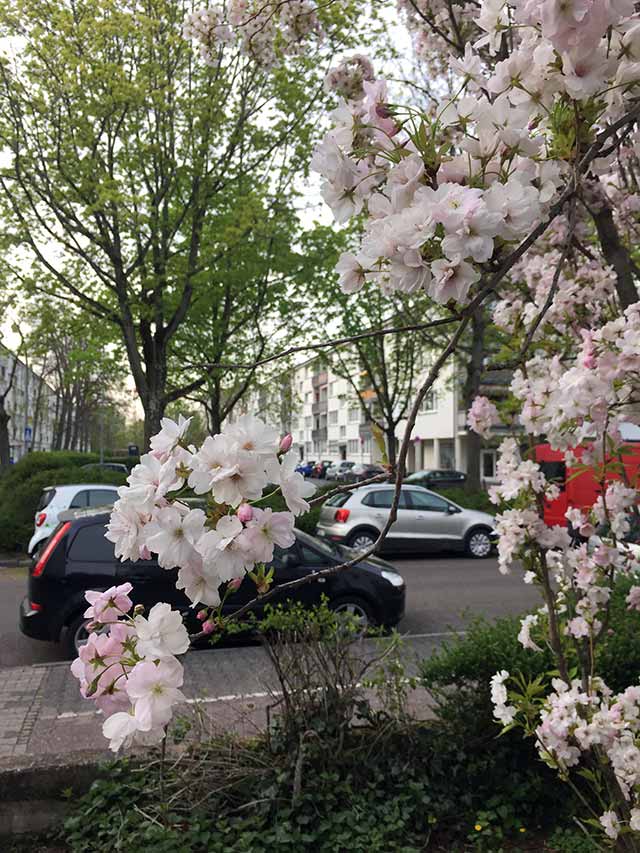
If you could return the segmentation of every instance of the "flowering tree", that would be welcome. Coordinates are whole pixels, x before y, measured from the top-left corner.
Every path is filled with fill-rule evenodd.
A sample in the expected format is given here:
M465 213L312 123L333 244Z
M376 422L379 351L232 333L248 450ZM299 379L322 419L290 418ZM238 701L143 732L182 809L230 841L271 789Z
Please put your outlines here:
M523 621L519 640L534 653L546 642L555 654L557 673L546 683L527 684L515 674L497 673L492 682L496 718L506 727L518 725L537 740L541 757L568 779L575 767L589 779L601 805L590 820L618 850L640 850L640 685L614 696L597 674L597 645L607 630L609 598L617 577L637 571L638 565L619 544L637 507L637 486L626 478L621 427L639 401L640 317L633 246L637 222L636 137L640 103L640 23L631 0L483 0L477 8L436 0L399 0L418 58L431 75L429 108L391 101L387 84L362 54L345 58L328 75L326 84L339 100L331 129L313 154L312 165L322 178L321 192L339 224L359 216L364 232L356 250L342 255L336 267L343 291L354 292L370 281L387 293L425 291L441 308L452 331L413 404L397 460L395 499L383 537L394 521L412 428L424 397L480 306L491 305L495 324L512 334L506 363L514 372L511 392L520 409L516 421L528 438L504 440L493 499L512 503L498 518L500 569L506 573L520 559L525 581L538 586L545 606ZM218 598L249 571L262 598L270 596L268 564L274 542L285 548L292 539L293 516L307 508L305 487L277 434L250 417L193 449L185 443L186 423L166 422L115 508L108 535L125 559L155 551L162 565L180 567L179 582L195 604L203 604L203 632L214 630ZM181 679L172 658L186 642L165 610L117 620L113 642L93 635L81 674L86 695L121 694L122 710L106 719L105 732L115 746L127 739L159 737ZM208 62L219 41L237 43L257 64L273 66L323 35L312 0L237 2L194 15L187 27ZM594 468L602 493L590 511L569 510L568 520L588 542L574 548L566 527L548 527L544 521L544 502L559 493L535 461L534 447L543 437L571 463ZM87 612L97 622L127 610L126 590L112 590ZM484 435L499 419L491 402L479 397L468 414L472 428ZM290 512L272 513L254 506L268 480L279 485ZM208 498L208 511L189 510L178 501L184 482ZM90 649L108 641L116 644L114 660ZM149 694L167 696L155 718ZM629 593L629 607L640 608L640 586ZM601 522L609 529L605 542L592 537Z

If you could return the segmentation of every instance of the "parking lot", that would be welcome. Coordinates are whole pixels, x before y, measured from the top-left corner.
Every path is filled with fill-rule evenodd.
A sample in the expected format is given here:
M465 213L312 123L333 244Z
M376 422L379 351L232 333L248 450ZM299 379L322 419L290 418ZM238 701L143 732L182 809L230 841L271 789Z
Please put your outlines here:
M461 630L472 615L480 614L490 618L509 613L519 613L537 604L538 600L535 590L523 584L520 573L516 571L510 576L502 576L498 571L496 558L475 560L464 557L440 554L424 557L408 557L390 558L405 578L407 585L407 603L406 614L399 626L400 633L411 635L445 635L452 630ZM18 627L18 607L26 589L26 568L0 568L0 666L7 667L65 660L61 646L29 639L20 633Z

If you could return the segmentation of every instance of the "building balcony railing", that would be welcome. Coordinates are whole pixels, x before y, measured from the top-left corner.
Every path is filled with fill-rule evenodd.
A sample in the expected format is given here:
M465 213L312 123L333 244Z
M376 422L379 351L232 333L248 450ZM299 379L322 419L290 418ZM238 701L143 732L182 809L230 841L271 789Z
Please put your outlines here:
M317 429L312 430L312 441L326 441L328 437L328 432L327 427L322 427Z
M328 381L328 371L322 371L312 376L312 387L316 387L326 385Z
M323 400L315 401L312 404L312 414L315 415L322 413L328 412L328 399Z

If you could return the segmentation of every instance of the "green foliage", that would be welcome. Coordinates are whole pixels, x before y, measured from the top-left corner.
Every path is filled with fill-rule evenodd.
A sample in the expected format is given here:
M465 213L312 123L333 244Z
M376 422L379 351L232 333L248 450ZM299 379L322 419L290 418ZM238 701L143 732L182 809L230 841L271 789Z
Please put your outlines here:
M557 829L549 839L549 849L555 853L597 853L601 848L582 831L575 829Z
M53 452L36 452L28 454L11 468L0 481L0 549L9 551L26 549L27 544L33 533L34 517L41 493L47 486L79 483L100 483L121 485L125 482L126 474L97 467L84 469L80 466L97 460L96 456L66 451Z
M491 502L486 491L468 491L461 487L433 487L432 490L438 493L464 508L486 512L491 514L495 514L497 510L496 505Z
M320 515L322 504L320 503L312 506L308 512L296 518L295 527L311 535L315 535L317 525ZM281 494L277 494L269 496L258 504L261 507L269 507L274 511L283 511L287 509L286 504ZM317 489L314 498L335 488L335 485L326 485Z

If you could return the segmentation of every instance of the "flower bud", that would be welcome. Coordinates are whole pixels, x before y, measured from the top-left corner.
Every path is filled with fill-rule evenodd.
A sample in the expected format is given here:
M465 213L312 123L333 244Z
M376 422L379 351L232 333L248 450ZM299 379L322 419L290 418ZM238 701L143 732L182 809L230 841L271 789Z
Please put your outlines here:
M144 606L141 604L137 604L134 608L134 616L141 615L143 615L145 610Z
M196 614L196 618L200 621L204 621L207 617L208 616L208 612L206 609L202 609Z
M241 586L243 579L239 577L238 578L234 578L229 581L228 585L228 589L232 591L236 591Z
M202 623L202 629L205 634L209 634L213 633L216 629L216 624L213 620L208 620Z
M237 512L237 516L241 522L246 523L250 521L253 517L253 508L248 503L242 503L238 508Z
M293 437L291 433L288 433L281 439L279 447L279 452L283 454L289 451L292 445L293 441Z

